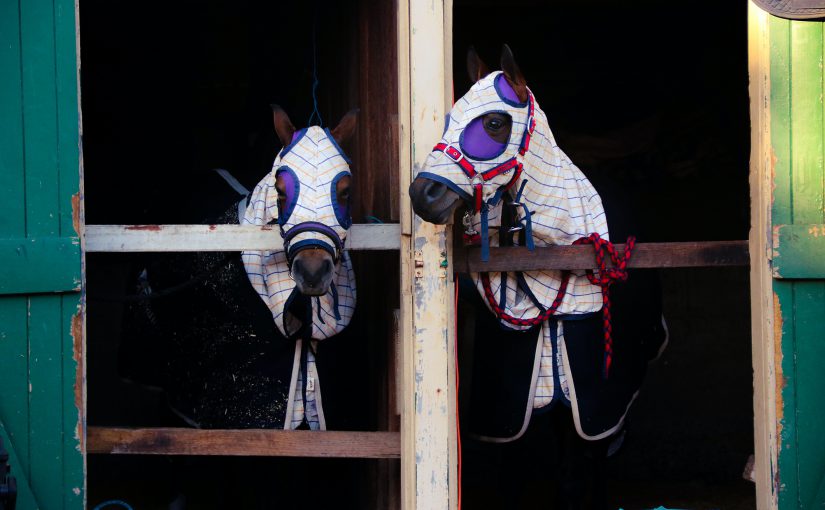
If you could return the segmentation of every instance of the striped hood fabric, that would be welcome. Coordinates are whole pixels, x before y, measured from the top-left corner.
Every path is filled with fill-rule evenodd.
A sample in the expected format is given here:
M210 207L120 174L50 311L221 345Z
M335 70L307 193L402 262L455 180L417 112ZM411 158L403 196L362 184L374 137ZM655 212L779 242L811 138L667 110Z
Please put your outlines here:
M520 200L531 213L532 236L535 246L570 245L576 240L595 232L605 239L609 239L607 223L600 196L583 174L558 146L551 131L545 114L536 102L534 106L535 127L527 153L522 157L517 155L528 123L528 104L513 101L514 93L501 71L492 73L480 80L455 104L448 117L442 143L462 148L462 153L475 167L478 172L489 170L514 157L523 164L523 173L509 191L512 198L524 185ZM538 306L548 309L557 295L562 273L556 270L490 274L491 286L501 305L512 316L525 319L538 316L542 311ZM467 128L477 117L492 112L506 113L513 120L509 142L500 155L488 160L473 159L472 152L468 153ZM588 281L582 270L572 273L564 299L557 314L581 314L599 311L602 306L601 289ZM442 151L435 151L429 155L421 174L445 183L467 201L472 195L471 181L457 164ZM484 183L482 196L485 204L496 204L489 207L490 245L497 247L502 208L511 200L498 200L497 194L503 193L502 188L511 180L513 169ZM518 221L525 222L524 207L516 207ZM481 214L475 214L472 219L475 229L480 230ZM478 291L484 294L479 274L473 274ZM507 327L520 329L503 321Z
M272 169L253 191L244 215L241 220L242 225L267 225L280 224L285 234L300 223L317 222L329 227L344 243L351 223L348 210L341 210L336 199L336 183L342 176L351 175L349 160L326 129L313 126L298 132L290 145L283 148L273 163ZM284 335L288 336L300 330L300 320L285 312L293 295L299 291L290 275L286 254L283 250L273 251L242 251L242 259L251 284L269 308L278 327ZM327 294L312 298L312 339L320 340L335 335L348 325L354 312L356 301L355 277L349 255L344 250L336 266L330 290ZM317 231L301 232L291 240L291 246L301 243L322 244L334 250L334 242L326 235ZM283 213L279 216L276 178L281 172L286 172L287 198Z

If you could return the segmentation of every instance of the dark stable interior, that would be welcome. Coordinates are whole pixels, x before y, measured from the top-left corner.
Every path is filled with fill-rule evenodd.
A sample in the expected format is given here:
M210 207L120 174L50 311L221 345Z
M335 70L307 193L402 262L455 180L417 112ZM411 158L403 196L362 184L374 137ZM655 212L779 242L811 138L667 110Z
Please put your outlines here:
M80 1L85 206L87 224L203 223L232 192L214 178L212 168L226 168L250 189L267 173L279 146L272 127L269 103L281 104L297 127L305 126L312 110L313 32L317 51L318 105L325 126L334 126L348 109L361 107L358 135L344 148L354 160L354 223L398 222L396 147L391 116L396 113L393 4L363 0L312 4L241 1L180 2L131 6L97 0ZM629 4L589 0L574 2L456 2L453 16L455 95L468 89L464 58L471 43L495 70L503 42L509 44L562 148L603 193L621 194L640 221L639 242L747 239L749 221L748 180L749 138L745 2L719 4L710 14L650 0ZM610 504L616 508L755 508L753 483L742 479L742 470L753 449L752 382L747 268L661 270L671 344L654 366L632 410L624 448L608 462ZM273 497L282 508L380 508L377 461L345 460L104 456L88 456L89 508L109 499L124 499L137 508L167 508L169 501L186 492L188 508L267 508ZM88 424L112 426L183 426L166 411L162 394L125 380L121 369L123 296L134 292L136 272L150 255L88 254L87 259L88 297ZM394 251L353 254L359 289L358 313L353 323L366 341L353 347L355 382L365 389L362 410L364 430L397 430L397 419L388 410L394 389L387 386L391 311L398 306L398 257ZM531 448L486 445L463 439L463 508L531 508L549 505L552 457ZM500 482L506 470L518 474L524 490L513 495ZM294 491L274 490L287 483Z
M368 1L318 2L190 1L136 5L93 0L80 3L81 74L84 146L86 224L170 224L209 223L240 198L212 169L226 168L249 190L269 172L280 145L273 129L271 103L280 104L298 129L306 127L313 108L312 85L317 75L317 106L325 127L333 128L348 110L361 108L357 135L342 147L352 159L354 223L398 222L397 145L387 124L397 110L394 75L396 38L392 6ZM88 459L88 508L109 500L124 500L135 508L367 508L387 497L376 472L398 471L399 462L350 459L245 458L90 455ZM180 427L188 426L169 410L163 393L142 384L164 366L163 349L154 338L141 338L124 318L135 304L123 299L136 293L137 273L153 260L154 254L91 254L87 255L88 310L87 365L89 426ZM398 253L390 251L352 254L359 291L357 313L349 327L354 340L343 363L349 363L346 382L359 394L351 411L354 430L398 430L393 387L387 382L394 369L390 347L392 310L398 308ZM365 151L366 146L383 148L381 155ZM318 69L313 69L313 41Z
M595 0L572 2L497 2L456 0L453 17L453 54L455 97L460 97L470 86L465 64L467 48L473 45L491 69L498 69L501 45L508 43L537 101L546 114L558 144L583 171L602 195L617 197L635 214L638 242L697 241L748 239L749 224L749 139L746 2L725 2L709 13L668 2L614 2ZM755 484L742 478L743 470L753 447L752 383L748 268L661 269L670 346L653 365L629 415L625 445L607 463L609 508L755 509ZM540 445L547 435L522 446L490 445L464 438L463 503L465 508L550 508L551 502L553 452Z

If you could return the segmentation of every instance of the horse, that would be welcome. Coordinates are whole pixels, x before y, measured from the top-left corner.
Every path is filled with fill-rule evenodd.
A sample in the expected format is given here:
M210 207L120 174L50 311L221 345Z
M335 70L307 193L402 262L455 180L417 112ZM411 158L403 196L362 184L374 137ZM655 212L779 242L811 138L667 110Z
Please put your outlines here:
M283 108L272 105L273 127L282 146L267 173L251 192L225 170L205 173L198 183L206 223L256 225L283 239L283 249L262 251L150 254L136 270L138 295L125 312L124 333L119 354L120 374L141 384L154 386L163 392L164 402L153 425L193 427L207 429L364 430L370 422L362 391L367 380L357 370L367 355L358 324L352 327L357 293L354 269L345 245L352 221L350 211L351 161L340 147L354 134L357 124L357 109L347 113L333 130L314 126L296 130ZM331 494L314 494L311 503L324 507L336 503L355 508L347 493L357 502L355 472L340 473L342 462L268 458L181 458L171 474L174 494L184 494L192 501L225 499L225 507L271 508L275 506L306 504L306 494L313 492L308 480L328 475Z
M588 500L594 509L606 505L601 474L604 458L622 442L626 417L642 383L648 362L657 357L666 343L667 333L661 310L661 293L655 273L631 269L627 282L610 290L611 320L605 315L606 275L580 271L544 271L477 273L461 280L459 294L477 312L474 324L469 418L462 418L462 428L481 441L504 443L538 437L547 442L550 428L560 456L555 475L557 508L579 508ZM481 245L482 260L488 259L490 246L522 245L529 248L587 242L608 250L610 234L628 235L620 204L604 202L589 180L556 143L546 117L529 88L508 46L503 47L500 70L492 73L471 47L466 63L472 86L455 104L446 118L443 134L408 190L414 210L424 221L446 225L463 205L464 241ZM524 472L517 466L504 466L505 471Z
M266 251L178 253L166 258L155 258L151 266L141 272L139 285L146 299L136 303L129 318L130 334L154 339L165 362L159 384L165 391L171 410L190 426L205 428L347 428L338 378L335 360L347 339L344 332L353 317L356 300L355 278L350 258L344 247L351 220L350 209L351 162L339 146L355 132L357 111L349 112L333 130L312 126L298 131L282 108L272 105L274 127L282 146L269 172L250 193L224 169L212 177L216 182L226 178L224 195L209 193L208 205L230 202L212 222L267 226L283 238L283 250Z

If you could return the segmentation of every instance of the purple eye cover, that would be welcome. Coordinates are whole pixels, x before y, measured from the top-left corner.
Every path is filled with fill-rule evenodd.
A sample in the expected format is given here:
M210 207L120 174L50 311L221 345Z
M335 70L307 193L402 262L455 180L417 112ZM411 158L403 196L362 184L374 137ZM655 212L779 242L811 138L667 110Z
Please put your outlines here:
M500 97L506 102L514 106L523 106L526 104L521 102L514 90L505 77L503 73L495 77L495 87Z
M283 210L279 207L278 223L282 225L286 222L294 209L298 199L300 183L294 172L288 167L284 166L277 170L276 177L281 179L284 188L285 196L285 202L283 206Z
M350 172L341 172L334 177L331 183L331 187L332 203L336 218L341 226L346 229L350 228L352 222L350 208L350 200L343 207L339 203L337 193L337 185L339 180L345 176L350 175Z
M461 149L467 157L478 160L488 160L496 157L503 153L508 143L503 143L493 140L485 130L483 124L483 115L472 120L465 129L461 136L460 143Z

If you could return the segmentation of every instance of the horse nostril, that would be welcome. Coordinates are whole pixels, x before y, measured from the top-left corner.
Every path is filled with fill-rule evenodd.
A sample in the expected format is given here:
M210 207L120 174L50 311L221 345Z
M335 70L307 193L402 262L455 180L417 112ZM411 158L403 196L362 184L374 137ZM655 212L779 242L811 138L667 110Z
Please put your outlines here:
M424 191L425 195L430 202L434 201L442 197L446 193L447 187L442 183L435 181L428 181L425 187Z
M331 272L333 268L332 263L329 259L324 261L323 269L323 273L325 274Z

